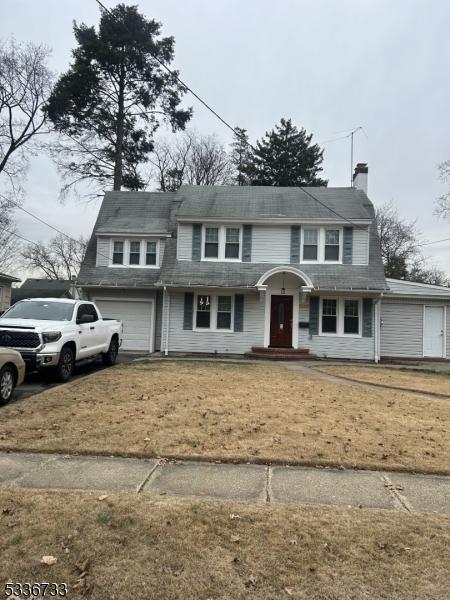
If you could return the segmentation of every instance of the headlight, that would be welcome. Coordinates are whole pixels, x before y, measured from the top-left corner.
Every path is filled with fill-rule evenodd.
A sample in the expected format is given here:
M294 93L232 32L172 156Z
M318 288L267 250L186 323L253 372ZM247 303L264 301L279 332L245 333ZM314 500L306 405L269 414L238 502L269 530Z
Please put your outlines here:
M43 333L43 340L44 344L58 341L61 337L61 332L57 331L53 332L47 332Z

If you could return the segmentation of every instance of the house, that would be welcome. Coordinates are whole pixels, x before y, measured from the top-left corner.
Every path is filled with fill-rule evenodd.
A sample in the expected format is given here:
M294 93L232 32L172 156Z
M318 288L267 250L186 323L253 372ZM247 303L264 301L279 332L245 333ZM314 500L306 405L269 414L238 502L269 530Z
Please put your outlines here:
M13 288L11 298L11 305L21 300L29 298L45 298L49 297L58 298L66 298L73 299L78 297L77 289L75 285L75 281L69 280L55 280L45 279L27 278L21 286L17 288Z
M85 297L97 302L104 316L122 318L124 325L124 349L137 351L190 352L240 354L272 348L302 350L320 357L377 360L382 356L400 356L450 358L450 289L411 285L385 279L374 216L374 208L367 196L367 165L357 165L353 188L297 188L213 186L209 187L185 186L175 193L109 192L105 195L77 282Z
M12 283L20 282L20 279L0 272L0 314L10 307L11 301L11 289Z

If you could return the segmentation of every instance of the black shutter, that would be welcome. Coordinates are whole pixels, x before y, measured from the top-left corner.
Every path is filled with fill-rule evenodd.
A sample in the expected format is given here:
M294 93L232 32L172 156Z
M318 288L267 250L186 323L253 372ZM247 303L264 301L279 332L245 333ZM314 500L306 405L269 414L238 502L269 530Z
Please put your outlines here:
M201 236L202 224L193 224L192 247L192 261L201 261Z
M352 264L353 260L353 227L344 227L343 232L343 264Z
M244 295L240 294L236 294L234 304L234 332L242 332L244 329Z
M193 306L194 296L193 292L186 292L184 295L184 305L183 328L185 330L193 330Z
M318 335L319 331L319 297L315 296L310 296L309 313L309 331L310 335Z
M362 337L372 337L373 308L373 300L370 298L363 298L363 308Z
M290 264L296 264L300 262L300 225L291 225L291 237L290 260Z
M251 262L252 244L252 225L248 224L243 224L243 239L242 258L242 262Z

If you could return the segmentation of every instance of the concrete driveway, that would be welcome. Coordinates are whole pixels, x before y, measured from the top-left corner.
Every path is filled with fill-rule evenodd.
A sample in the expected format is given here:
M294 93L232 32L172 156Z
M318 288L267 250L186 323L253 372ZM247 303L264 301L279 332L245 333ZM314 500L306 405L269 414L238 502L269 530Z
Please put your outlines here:
M51 374L45 371L27 375L24 383L16 388L14 396L11 403L20 401L51 388L65 384L51 382ZM71 380L72 381L83 377L98 371L108 368L103 365L101 357L97 357L93 359L76 366L74 375ZM124 364L146 355L135 353L120 352L118 356L117 364Z

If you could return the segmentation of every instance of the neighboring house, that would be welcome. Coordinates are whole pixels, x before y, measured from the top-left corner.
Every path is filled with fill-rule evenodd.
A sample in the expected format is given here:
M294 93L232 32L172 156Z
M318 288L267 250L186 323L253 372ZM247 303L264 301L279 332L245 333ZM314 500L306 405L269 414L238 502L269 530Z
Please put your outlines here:
M10 307L11 301L11 289L12 283L20 282L20 279L0 272L0 313L1 313Z
M70 280L55 280L45 279L27 278L20 287L12 289L11 304L13 304L21 300L29 298L46 298L50 297L57 298L63 298L74 299L78 298L78 292L74 281Z
M86 297L97 302L105 316L122 318L124 325L124 348L137 351L192 352L240 354L267 347L304 349L320 357L378 360L381 355L450 357L450 289L428 286L415 288L385 280L372 204L367 197L367 166L357 165L353 188L288 188L266 187L186 186L174 193L109 192L105 195L77 282Z

